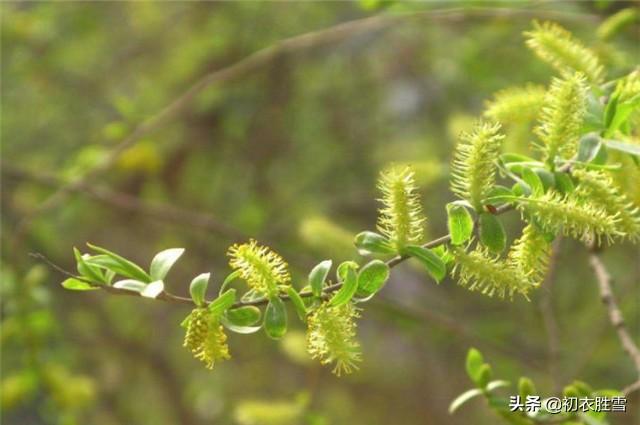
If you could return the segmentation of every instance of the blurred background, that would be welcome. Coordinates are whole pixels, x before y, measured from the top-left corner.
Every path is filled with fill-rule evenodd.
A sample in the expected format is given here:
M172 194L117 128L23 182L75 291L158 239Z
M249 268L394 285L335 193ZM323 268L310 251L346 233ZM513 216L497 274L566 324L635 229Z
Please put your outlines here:
M601 304L584 247L574 241L562 240L554 282L533 294L531 303L519 298L510 303L468 292L449 278L438 286L416 264L401 264L378 298L368 305L358 326L365 359L359 372L339 379L305 355L303 326L295 320L285 339L274 343L263 335L230 335L231 360L206 371L182 346L183 331L179 326L189 307L103 293L67 292L58 285L64 277L27 254L38 251L69 270L74 268L72 249L91 241L146 265L158 250L184 246L187 251L166 282L173 293L188 295L188 282L198 273L213 272L213 293L228 270L225 254L228 245L254 237L278 251L290 262L295 285L303 285L308 270L321 259L360 259L352 246L353 234L376 226L376 174L391 162L413 164L421 187L430 238L446 233L444 205L454 198L448 189L448 165L458 133L469 128L495 90L528 82L547 84L552 71L524 47L522 34L534 19L557 21L596 50L615 78L639 63L638 25L604 42L595 36L598 23L630 3L609 1L541 2L490 3L458 2L400 3L368 0L359 2L2 2L2 275L2 419L5 424L185 424L318 424L496 424L499 420L479 401L471 402L452 417L446 412L451 399L472 386L464 372L464 356L471 345L481 349L497 377L513 381L522 374L533 378L542 393L551 395L576 378L600 388L623 388L636 376L631 363L622 351ZM317 40L288 45L234 76L196 91L175 111L153 119L205 75L228 66L283 39L371 16L385 16ZM615 279L615 291L632 333L638 336L640 256L637 246L621 245L606 250L603 257ZM85 175L106 160L110 167L82 180L60 203L43 204L61 185ZM531 140L528 127L508 129L507 149L524 152ZM115 158L109 155L143 122L152 118L153 127ZM519 233L517 216L505 216L512 241ZM631 414L614 416L613 424L637 424ZM637 412L638 392L628 403ZM456 11L426 13L454 6Z

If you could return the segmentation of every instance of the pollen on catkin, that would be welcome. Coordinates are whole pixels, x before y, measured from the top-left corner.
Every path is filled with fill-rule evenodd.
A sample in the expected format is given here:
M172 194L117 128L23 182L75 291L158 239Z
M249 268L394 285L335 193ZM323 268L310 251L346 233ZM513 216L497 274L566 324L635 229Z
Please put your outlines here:
M422 209L414 177L414 172L407 166L394 166L382 172L378 182L378 188L383 195L379 200L382 204L379 213L377 226L378 230L392 242L398 251L408 244L419 244L423 238L425 218Z
M453 275L456 276L460 285L472 291L478 291L490 297L496 295L503 299L508 296L511 300L516 292L528 299L528 290L534 287L526 275L505 261L493 256L484 248L477 248L469 253L460 247L452 252L455 260Z
M496 123L479 122L471 133L462 133L461 140L456 147L452 164L451 190L458 196L470 202L476 210L482 211L482 201L493 187L495 182L496 166L494 162L499 155L502 141L505 137L499 133L500 125Z
M225 360L230 358L228 346L226 342L227 338L223 328L220 324L218 318L205 308L197 308L192 311L187 319L185 336L183 346L190 350L195 358L203 362L208 369L213 369L215 362Z
M571 74L575 72L581 72L588 78L589 82L595 84L601 82L604 77L604 69L595 54L572 36L570 32L555 23L547 22L541 23L534 21L532 31L525 32L526 44L539 58L546 62L562 74Z
M565 196L552 192L548 192L540 196L520 199L518 203L517 208L535 218L538 223L548 232L555 233L561 232L565 235L587 242L599 242L603 236L609 241L623 234L618 230L619 215L609 215L602 206L572 196Z
M577 179L579 183L576 188L575 195L600 206L611 216L618 216L616 223L618 229L622 235L632 241L636 241L640 240L640 209L633 204L624 194L620 193L612 179L606 173L599 171L589 171L582 169L575 169L572 173Z
M486 108L484 115L488 118L498 122L507 123L527 123L535 120L538 116L545 102L546 92L546 87L531 84L524 87L514 87L501 90L496 93L491 101L486 102Z
M267 296L271 296L277 294L281 285L288 285L291 279L287 264L280 255L274 252L268 247L259 245L255 240L251 239L248 243L240 244L235 244L229 248L227 255L230 257L229 263L232 268L240 271L242 279L244 279L252 289L261 294Z
M586 85L583 75L578 73L563 79L554 78L545 100L545 105L541 111L539 125L534 129L541 142L536 147L543 153L543 159L552 165L556 157L568 159L576 153L581 130L586 110Z
M355 340L356 332L356 320L359 316L359 310L351 303L347 303L340 306L330 306L327 301L319 306L308 316L307 349L312 358L320 361L324 365L336 362L332 372L338 376L344 373L348 374L358 369L358 364L362 359L359 341Z
M536 229L533 225L529 224L523 229L521 237L514 242L508 254L507 259L511 266L525 274L532 284L537 287L541 285L547 271L550 254L550 244L542 233Z

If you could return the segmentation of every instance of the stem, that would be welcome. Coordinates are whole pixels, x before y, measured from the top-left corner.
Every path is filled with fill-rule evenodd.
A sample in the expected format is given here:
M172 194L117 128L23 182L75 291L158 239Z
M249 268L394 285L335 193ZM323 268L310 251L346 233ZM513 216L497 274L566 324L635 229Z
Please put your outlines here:
M633 362L636 370L640 378L640 350L633 340L626 326L623 316L611 287L611 277L598 253L592 248L589 260L591 266L595 274L598 283L601 299L608 311L609 319L617 334L623 349Z

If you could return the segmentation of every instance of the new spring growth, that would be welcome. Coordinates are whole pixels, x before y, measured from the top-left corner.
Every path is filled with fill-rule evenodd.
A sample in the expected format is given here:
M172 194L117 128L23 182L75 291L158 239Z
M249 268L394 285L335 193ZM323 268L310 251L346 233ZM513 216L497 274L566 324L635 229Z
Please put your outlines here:
M524 33L526 40L526 45L535 52L538 57L553 67L563 75L569 75L575 72L580 72L586 76L590 83L595 84L601 82L604 76L604 70L595 54L571 36L569 32L557 24L549 22L540 23L534 22L534 29Z
M545 105L542 109L539 124L535 130L541 142L536 147L542 152L544 160L553 168L556 157L570 159L576 152L586 109L586 96L587 90L584 77L580 72L562 79L554 78L545 100Z
M184 324L186 331L183 346L190 350L195 358L203 362L208 369L212 369L217 361L225 360L230 358L229 350L226 342L227 337L222 326L220 325L218 317L206 308L195 308L187 318Z
M497 295L501 298L513 298L514 293L518 293L528 299L528 292L533 286L522 272L503 260L493 256L484 248L479 247L472 251L468 252L461 248L457 248L452 252L456 262L452 274L457 276L459 285L473 291L478 291L487 296Z
M486 103L486 109L484 115L488 118L497 122L510 123L528 123L536 119L545 102L546 92L546 87L530 84L524 87L514 87L501 90L494 95L494 99Z
M383 195L379 200L383 205L379 212L377 228L383 235L387 237L398 251L408 244L418 244L422 241L424 224L426 220L423 214L420 200L414 178L414 172L407 166L401 167L395 166L381 173L378 183L378 188Z
M456 147L452 164L451 189L460 198L468 201L478 211L482 211L482 202L493 187L495 182L496 167L494 161L499 156L501 144L504 136L499 133L500 125L496 123L479 122L471 133L462 133L461 141Z
M595 241L599 243L603 236L610 241L615 237L623 236L618 229L619 213L610 216L603 207L590 201L579 199L573 196L564 196L554 192L549 192L540 196L520 199L517 208L536 218L538 223L548 232L556 234L560 233L589 243Z
M356 320L359 316L359 311L351 302L338 306L330 306L329 302L324 302L319 306L308 316L307 349L312 358L319 360L324 365L335 362L332 372L338 376L344 373L348 374L357 369L362 357L359 342L355 339L356 333Z
M577 169L572 172L579 183L575 192L575 196L592 202L602 207L610 217L617 217L616 224L618 230L621 236L626 237L632 241L638 241L640 238L640 209L634 205L624 194L620 193L613 181L608 175L601 171L589 171L581 169Z
M242 277L253 290L260 294L270 298L278 294L282 286L288 286L291 279L287 264L282 257L265 246L260 245L253 239L247 243L241 244L235 244L229 248L227 255L230 257L229 265L234 269L240 271Z
M545 276L548 267L550 252L550 244L544 235L532 225L530 224L523 229L521 237L514 242L508 254L508 261L513 268L522 272L527 278L533 286L540 286Z

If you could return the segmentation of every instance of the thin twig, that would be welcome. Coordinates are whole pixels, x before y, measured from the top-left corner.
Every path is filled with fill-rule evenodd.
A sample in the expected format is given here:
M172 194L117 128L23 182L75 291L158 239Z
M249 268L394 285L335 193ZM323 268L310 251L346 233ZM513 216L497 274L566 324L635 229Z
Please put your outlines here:
M560 235L554 242L551 248L551 254L549 260L548 272L541 286L541 293L538 304L547 336L548 354L548 366L550 375L553 382L554 390L560 391L560 380L558 368L560 349L558 326L553 307L551 294L553 285L556 277L558 260L560 253L562 238Z
M599 18L595 15L583 13L569 13L560 11L520 8L455 7L455 8L402 13L394 15L384 14L349 21L324 29L307 33L282 40L272 45L253 53L241 60L227 67L213 71L203 77L158 112L140 123L133 131L109 152L101 162L77 179L59 188L29 214L24 216L17 226L16 239L20 240L22 235L28 232L31 222L38 216L62 204L68 194L83 184L90 181L111 169L125 151L137 143L140 139L156 130L185 109L200 92L213 85L231 81L265 65L282 55L309 49L341 40L350 35L382 29L402 20L410 18L453 19L470 16L510 17L518 15L527 16L548 16L594 20Z
M589 258L590 264L595 274L598 283L601 299L608 311L609 319L617 334L623 349L633 362L637 373L640 377L640 351L630 334L627 328L621 311L614 296L611 286L611 277L598 253L592 249Z
M106 205L122 210L134 212L160 220L198 228L217 234L235 239L243 239L249 237L242 232L216 219L210 215L180 208L173 205L154 202L144 202L137 198L126 193L112 191L108 189L93 187L86 183L81 182L69 189L70 191L83 193L89 197ZM38 172L29 171L15 166L4 161L0 161L2 173L10 177L33 182L55 188L63 187L65 182L55 176Z

